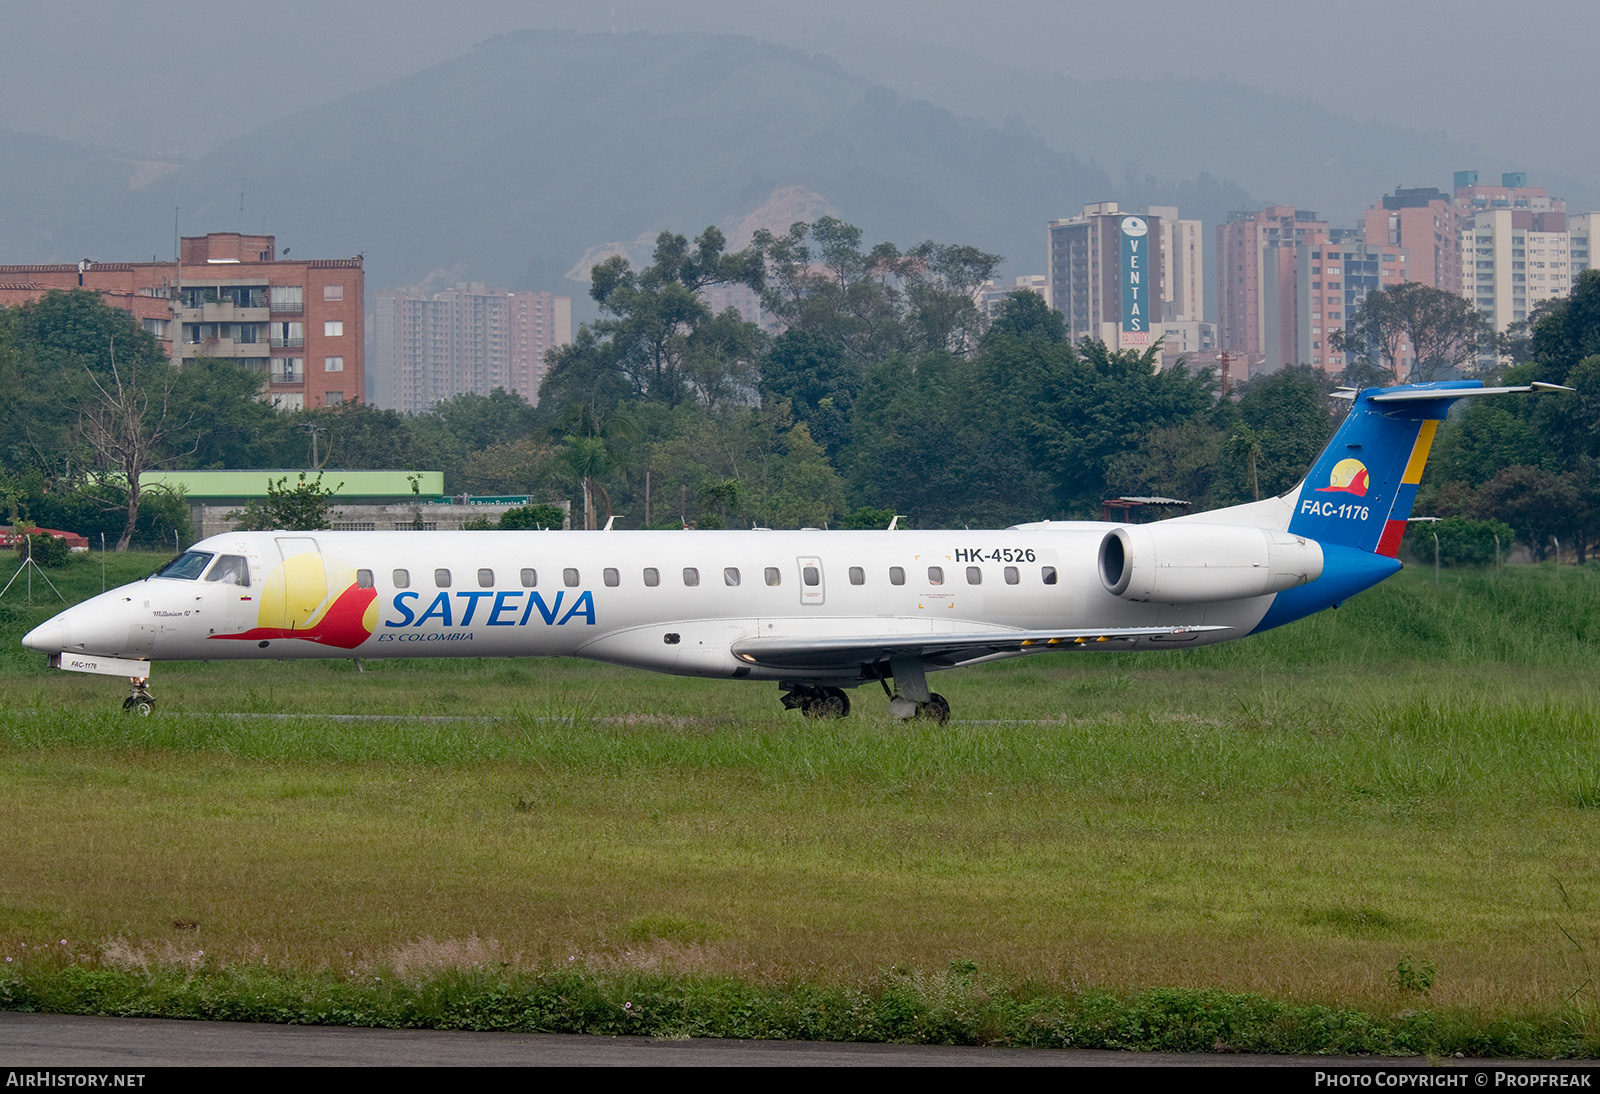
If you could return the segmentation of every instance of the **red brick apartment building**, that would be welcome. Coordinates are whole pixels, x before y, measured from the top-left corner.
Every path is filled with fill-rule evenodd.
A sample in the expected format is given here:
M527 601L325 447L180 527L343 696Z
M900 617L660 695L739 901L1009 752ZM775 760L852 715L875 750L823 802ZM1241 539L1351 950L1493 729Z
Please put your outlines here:
M231 359L262 374L264 395L283 410L361 401L365 387L363 259L277 259L274 236L214 233L181 239L180 262L105 263L86 261L74 264L0 265L0 305L11 306L39 299L49 290L82 288L98 293L107 304L125 309L160 339L177 364L202 356Z
M1289 206L1272 206L1257 212L1233 212L1226 223L1216 226L1220 347L1245 358L1262 357L1265 372L1296 362L1296 248L1321 244L1329 240L1329 224L1314 213Z

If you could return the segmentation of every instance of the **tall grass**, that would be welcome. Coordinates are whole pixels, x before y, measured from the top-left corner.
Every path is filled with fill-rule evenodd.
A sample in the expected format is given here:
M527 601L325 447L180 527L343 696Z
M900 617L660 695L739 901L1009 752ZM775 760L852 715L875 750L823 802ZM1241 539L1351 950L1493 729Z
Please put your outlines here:
M1600 584L1570 566L1446 577L1408 573L1330 613L1229 646L1161 655L1046 655L938 677L957 714L948 726L892 722L864 689L851 720L822 724L779 713L773 687L669 678L574 662L456 661L226 664L162 666L155 681L163 710L149 720L121 716L116 681L47 672L36 654L0 657L0 947L19 971L0 986L19 1007L105 997L128 1013L251 1012L239 992L309 993L358 1020L397 1021L417 1000L475 976L484 1015L556 989L612 1000L647 990L681 1008L703 982L733 985L691 1007L798 1007L854 1013L835 991L873 1000L861 1036L983 1037L1026 1043L1036 1001L1060 1044L1092 1025L1106 1043L1172 1043L1123 1035L1152 1013L1167 1031L1208 1029L1216 1044L1268 1044L1265 1033L1218 1034L1206 1016L1323 1028L1330 1051L1355 1021L1381 1046L1592 1045L1595 1028L1588 960L1600 944L1600 726L1591 628L1600 616ZM443 955L426 990L343 996L420 949ZM936 1003L974 961L986 1004ZM0 604L6 643L35 617ZM908 1014L966 1014L925 1027L890 1017ZM691 1029L800 1029L751 1021ZM1428 1041L1415 1022L1456 1032Z

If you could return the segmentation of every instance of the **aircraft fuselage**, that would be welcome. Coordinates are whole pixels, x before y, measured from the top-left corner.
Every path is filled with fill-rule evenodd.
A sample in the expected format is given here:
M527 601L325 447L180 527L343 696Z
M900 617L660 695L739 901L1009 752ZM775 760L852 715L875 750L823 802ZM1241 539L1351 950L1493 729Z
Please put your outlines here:
M1137 603L1110 594L1097 575L1097 553L1111 525L1084 521L1038 530L969 531L498 532L238 532L212 537L190 547L194 573L150 577L90 599L28 636L34 648L155 660L193 660L448 656L574 656L691 676L789 679L796 672L743 661L731 649L744 640L946 635L1019 630L1218 627L1179 635L1131 638L1111 645L1122 650L1205 644L1247 634L1265 615L1272 596L1208 604ZM249 585L213 573L228 558L242 559ZM813 674L834 681L852 674L844 666Z

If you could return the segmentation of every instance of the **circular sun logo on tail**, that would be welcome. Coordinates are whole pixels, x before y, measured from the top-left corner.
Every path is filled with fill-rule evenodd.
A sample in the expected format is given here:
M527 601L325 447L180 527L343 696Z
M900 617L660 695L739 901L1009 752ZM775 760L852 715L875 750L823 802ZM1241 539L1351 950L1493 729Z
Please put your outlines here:
M1358 459L1346 458L1335 464L1330 473L1330 482L1328 486L1317 488L1317 492L1341 492L1364 497L1368 490L1369 480L1368 469Z

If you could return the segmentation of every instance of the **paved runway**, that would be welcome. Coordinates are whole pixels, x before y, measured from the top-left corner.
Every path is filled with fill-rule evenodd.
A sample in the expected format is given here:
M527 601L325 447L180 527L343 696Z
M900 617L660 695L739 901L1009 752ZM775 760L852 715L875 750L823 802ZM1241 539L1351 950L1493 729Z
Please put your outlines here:
M777 1041L667 1040L649 1038L373 1029L47 1015L0 1012L0 1068L74 1067L136 1072L144 1068L211 1066L585 1066L790 1066L903 1067L926 1066L1382 1066L1390 1068L1427 1065L1422 1059L1235 1056Z

